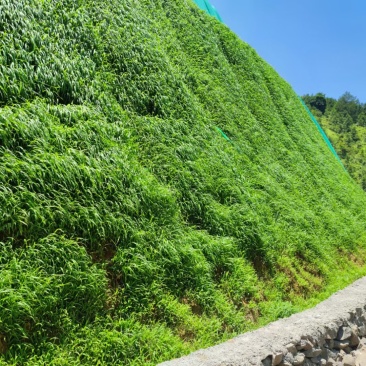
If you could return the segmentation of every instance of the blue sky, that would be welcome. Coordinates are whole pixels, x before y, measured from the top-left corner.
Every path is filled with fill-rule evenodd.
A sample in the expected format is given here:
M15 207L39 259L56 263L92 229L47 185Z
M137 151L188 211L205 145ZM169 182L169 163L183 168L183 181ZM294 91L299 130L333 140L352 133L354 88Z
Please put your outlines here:
M366 104L366 0L212 0L211 4L217 9L226 24L243 40L251 45L257 51L259 55L272 65L281 76L288 81L299 95L323 92L328 96L337 98L348 90L362 102Z

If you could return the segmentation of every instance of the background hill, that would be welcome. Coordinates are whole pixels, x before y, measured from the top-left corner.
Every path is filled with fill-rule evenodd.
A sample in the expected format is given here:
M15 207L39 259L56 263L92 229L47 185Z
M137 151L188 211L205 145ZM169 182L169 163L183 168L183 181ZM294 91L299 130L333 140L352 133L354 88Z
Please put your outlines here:
M338 100L327 97L321 93L314 95L305 95L303 98L327 134L350 175L359 183L364 190L366 190L366 105L362 103L354 96L346 91Z
M0 0L0 354L0 365L150 365L226 339L234 335L313 304L313 295L324 296L365 273L365 195L329 150L295 92L256 52L218 21L197 8L192 1L138 0L60 0Z

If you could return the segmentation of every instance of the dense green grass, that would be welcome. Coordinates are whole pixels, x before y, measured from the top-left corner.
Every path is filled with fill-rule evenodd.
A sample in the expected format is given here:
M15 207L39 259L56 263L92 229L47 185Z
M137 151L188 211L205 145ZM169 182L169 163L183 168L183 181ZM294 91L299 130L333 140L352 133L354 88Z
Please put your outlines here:
M328 149L291 87L246 44L239 40L229 29L194 6L190 0L112 0L108 1L42 0L0 0L0 354L0 365L118 365L150 365L226 339L238 333L313 304L315 300L364 274L366 197ZM227 142L217 128L230 138Z

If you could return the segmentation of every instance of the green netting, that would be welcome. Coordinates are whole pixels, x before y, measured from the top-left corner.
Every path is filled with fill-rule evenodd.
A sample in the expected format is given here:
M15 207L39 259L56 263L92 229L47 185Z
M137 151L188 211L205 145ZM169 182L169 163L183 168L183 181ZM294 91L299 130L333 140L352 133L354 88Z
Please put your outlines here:
M220 133L222 136L223 137L228 141L231 142L230 138L218 127L215 128L220 132Z
M203 10L205 11L212 16L216 17L218 20L222 21L222 19L216 9L210 4L209 0L194 0L197 5Z
M303 100L299 96L300 101L301 101L312 120L318 129L329 148L334 155L339 161L342 165L344 165L343 164L327 136L316 119L307 106Z

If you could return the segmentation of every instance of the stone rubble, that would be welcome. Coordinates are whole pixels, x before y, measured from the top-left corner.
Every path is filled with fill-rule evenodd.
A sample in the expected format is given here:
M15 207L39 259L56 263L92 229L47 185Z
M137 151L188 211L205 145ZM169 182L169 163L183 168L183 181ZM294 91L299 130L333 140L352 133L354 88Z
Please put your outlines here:
M366 366L366 339L359 334L363 332L363 324L359 326L351 322L347 322L341 326L337 326L336 324L332 324L326 335L321 336L317 339L304 337L297 342L289 344L285 346L285 351L281 353L277 352L270 357L266 356L266 360L262 360L262 365L268 364L271 358L271 366Z
M160 364L160 366L366 366L366 277L363 277L347 288L334 294L328 299L311 309L271 323L264 327L241 335L219 345L195 352L187 356Z

